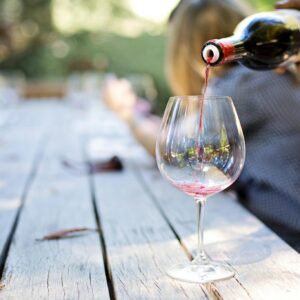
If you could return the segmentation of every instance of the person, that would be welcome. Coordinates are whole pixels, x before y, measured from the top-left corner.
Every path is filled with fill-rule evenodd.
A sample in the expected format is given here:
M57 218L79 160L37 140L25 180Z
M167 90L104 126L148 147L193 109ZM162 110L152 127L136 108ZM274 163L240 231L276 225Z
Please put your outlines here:
M247 152L245 166L234 187L237 192L242 203L268 226L300 253L300 171L300 158L298 150L300 146L300 85L289 71L282 74L272 71L257 72L238 65L225 66L212 68L211 78L206 94L223 95L228 95L232 97L244 132ZM229 36L239 21L245 17L245 10L236 7L230 7L228 0L210 0L206 1L196 0L184 0L171 20L167 62L167 74L173 94L200 94L203 86L204 66L199 57L202 44L209 39ZM127 113L127 121L136 133L133 124L144 124L138 128L139 132L138 140L146 146L150 153L154 153L155 145L155 138L158 131L158 124L136 114L131 106L131 113ZM285 1L285 7L293 7L298 8L299 1ZM142 137L147 137L146 143ZM147 134L143 136L145 128ZM282 7L283 3L276 6Z
M236 25L249 14L250 8L238 0L204 0L200 1L182 0L173 11L170 16L169 23L168 41L166 65L166 71L169 83L173 94L197 94L201 93L204 82L204 73L205 65L200 59L201 48L205 41L213 37L218 38L231 35ZM115 111L123 120L127 122L138 141L146 148L151 155L155 156L155 147L156 137L160 124L160 118L154 115L144 114L140 114L136 109L137 98L128 79L117 79L113 77L109 77L103 89L103 99L111 109ZM232 66L228 65L212 70L210 77L219 76Z
M300 124L299 120L300 108L300 84L296 77L290 72L279 75L272 71L259 72L238 66L228 71L225 76L212 79L208 93L230 95L234 102L245 135L247 154L244 168L235 186L237 192L242 203L274 231L298 251L300 253L300 175L299 171L300 157L298 150L300 146ZM300 1L287 1L276 4L277 8L300 8Z

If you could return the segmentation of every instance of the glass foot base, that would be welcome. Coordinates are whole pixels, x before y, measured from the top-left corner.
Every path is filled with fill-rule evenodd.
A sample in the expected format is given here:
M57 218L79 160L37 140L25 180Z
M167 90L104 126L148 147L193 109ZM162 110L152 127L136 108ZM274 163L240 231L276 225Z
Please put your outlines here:
M209 282L222 280L227 279L233 277L235 273L232 268L224 264L216 262L207 261L200 263L195 261L185 264L180 264L173 267L166 272L171 278L183 281L195 283L205 283Z

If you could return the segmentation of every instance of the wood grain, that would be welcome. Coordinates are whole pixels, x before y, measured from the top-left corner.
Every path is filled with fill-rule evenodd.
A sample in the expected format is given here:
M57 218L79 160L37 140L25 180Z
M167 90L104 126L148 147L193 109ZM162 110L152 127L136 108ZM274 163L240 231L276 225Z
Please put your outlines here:
M0 252L6 242L18 212L20 216L8 255L0 287L0 299L171 299L210 299L219 300L278 299L297 300L300 294L300 256L247 211L232 196L222 193L208 200L205 215L205 242L208 253L213 259L227 262L235 268L237 274L233 279L203 285L182 283L169 278L164 271L174 264L188 261L196 246L195 206L191 198L176 190L168 183L164 181L158 171L154 168L155 162L135 140L127 127L112 113L99 104L89 110L78 110L61 103L47 101L36 103L27 103L18 107L13 121L1 126L6 129L0 134L0 226ZM124 171L89 175L79 174L63 166L61 158L69 158L80 162L83 158L106 159L117 154L125 165ZM55 231L81 227L96 228L100 230L100 240L97 232L59 240L39 242L35 240Z
M207 299L198 285L184 285L169 279L166 274L166 269L177 262L188 260L171 230L149 198L133 173L127 168L126 173L99 175L95 176L96 197L102 223L109 263L111 268L115 290L118 299Z
M134 163L138 161L140 165L147 169L153 165L153 161L141 146L137 144L123 124L111 117L111 131L119 130L119 139L124 143L115 143L114 137L103 134L98 134L97 139L104 149L109 149L111 155L119 155L125 165L124 171L112 173L93 175L93 182L95 189L96 203L101 221L112 278L117 299L208 299L199 285L184 284L169 278L166 273L167 269L176 263L189 260L166 222L137 178L134 168Z
M208 293L213 297L224 299L299 299L300 291L300 259L299 255L258 220L242 207L237 202L233 196L222 193L209 199L205 209L205 243L208 254L214 259L224 261L233 266L237 273L235 278L228 280L205 285ZM185 247L191 252L196 249L196 236L195 207L192 199L174 188L161 177L157 170L147 171L140 169L138 178L143 178L143 182L152 196L154 201L178 234Z
M32 106L32 110L29 104L28 106L21 106L17 109L11 110L5 126L1 127L0 142L0 226L1 230L0 239L0 266L3 266L10 241L10 237L13 232L14 227L22 202L32 178L34 170L38 162L39 155L42 150L42 142L46 133L49 119L46 114L43 126L40 126L36 117L38 111Z
M79 116L73 114L71 110L57 104L55 111L55 121L52 126L53 130L48 140L45 153L35 179L26 199L9 254L2 280L4 287L0 293L0 298L7 299L109 299L98 233L94 233L64 240L37 242L36 239L50 232L67 228L82 227L96 228L96 224L92 206L90 190L87 176L82 176L75 175L63 167L60 160L62 156L71 156L75 159L81 159L79 140L79 135L74 129L74 118ZM45 109L50 109L46 105Z

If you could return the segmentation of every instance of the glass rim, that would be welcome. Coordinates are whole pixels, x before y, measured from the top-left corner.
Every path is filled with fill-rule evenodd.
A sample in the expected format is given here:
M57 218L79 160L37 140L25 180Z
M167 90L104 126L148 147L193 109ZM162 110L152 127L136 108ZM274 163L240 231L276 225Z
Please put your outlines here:
M169 101L177 100L182 101L186 100L188 101L203 100L214 101L214 100L218 101L223 100L227 100L232 101L232 98L229 96L211 95L207 96L201 95L179 95L175 96L171 96L169 99Z

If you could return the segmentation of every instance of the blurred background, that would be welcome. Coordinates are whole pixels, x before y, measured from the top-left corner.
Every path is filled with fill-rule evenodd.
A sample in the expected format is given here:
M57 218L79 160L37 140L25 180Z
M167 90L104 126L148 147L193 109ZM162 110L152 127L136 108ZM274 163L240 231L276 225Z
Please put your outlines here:
M139 95L153 101L155 113L161 113L169 95L168 87L165 79L164 68L166 25L170 13L180 0L8 0L0 0L0 87L8 84L16 89L21 89L27 98L48 96L63 97L66 92L67 83L78 86L82 81L73 74L97 74L97 78L89 76L94 79L93 84L97 86L105 74L111 73L129 78ZM274 0L248 0L258 10L272 9ZM155 101L158 97L162 101Z

